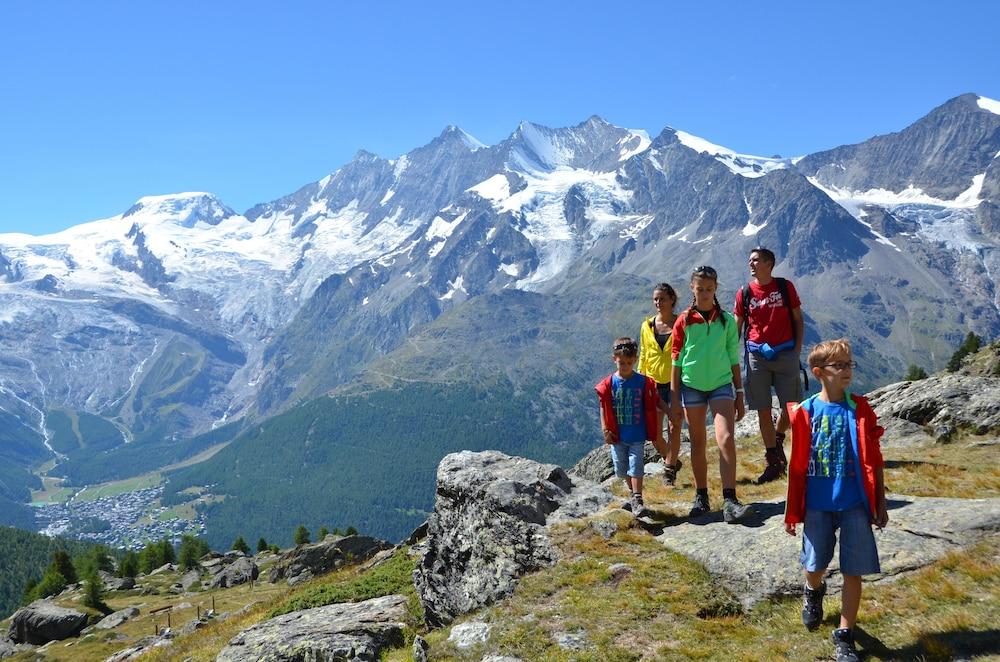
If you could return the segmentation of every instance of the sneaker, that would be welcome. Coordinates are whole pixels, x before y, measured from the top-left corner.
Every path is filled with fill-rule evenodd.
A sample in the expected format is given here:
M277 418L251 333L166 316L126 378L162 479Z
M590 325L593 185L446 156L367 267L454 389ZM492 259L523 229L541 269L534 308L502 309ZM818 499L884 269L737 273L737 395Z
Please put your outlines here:
M808 630L812 631L818 628L823 619L823 598L826 592L827 587L825 580L818 589L812 589L805 583L803 590L803 597L802 620L803 624Z
M769 462L760 476L756 479L756 484L760 485L777 480L785 474L785 471L781 465Z
M621 508L626 511L632 512L633 508L631 497L626 501L622 504Z
M723 517L725 522L729 524L735 524L754 514L752 506L743 504L736 499L727 499L724 504L723 509Z
M682 461L680 459L674 464L663 463L664 469L663 480L664 484L671 486L675 485L676 479L679 471L683 465Z
M848 628L833 629L832 640L834 644L836 657L837 662L859 662L859 657L854 642L852 630Z
M632 513L636 517L641 517L648 516L649 512L645 505L641 494L633 494L631 498Z
M707 495L701 495L696 493L691 509L689 513L689 517L698 517L706 514L710 512L710 504Z

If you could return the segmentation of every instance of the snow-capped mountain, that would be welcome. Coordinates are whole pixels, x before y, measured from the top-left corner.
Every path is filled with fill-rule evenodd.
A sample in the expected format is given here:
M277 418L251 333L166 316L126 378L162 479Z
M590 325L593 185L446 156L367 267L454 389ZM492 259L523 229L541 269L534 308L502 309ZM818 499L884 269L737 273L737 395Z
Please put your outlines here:
M517 289L560 301L613 274L648 282L669 280L682 292L692 265L712 264L720 270L723 305L746 279L745 255L754 244L768 245L779 255L778 273L794 278L805 303L809 339L849 334L865 361L862 377L872 383L900 374L908 362L938 367L968 329L992 336L1000 329L995 275L1000 221L1000 103L969 94L950 101L901 132L797 159L748 156L669 127L655 137L592 117L577 126L555 129L524 122L504 141L487 147L457 127L449 127L428 144L391 160L360 151L349 164L285 197L236 213L209 193L146 197L122 214L47 236L0 235L0 344L0 407L21 425L37 457L54 451L70 457L89 453L60 436L52 417L60 412L97 414L118 428L123 442L184 438L248 414L270 414L347 382L372 360L405 347L409 338L448 311L480 305L480 296ZM501 342L490 343L489 329L463 330L464 341L485 341L483 352L511 350ZM648 292L621 292L622 298L644 300Z

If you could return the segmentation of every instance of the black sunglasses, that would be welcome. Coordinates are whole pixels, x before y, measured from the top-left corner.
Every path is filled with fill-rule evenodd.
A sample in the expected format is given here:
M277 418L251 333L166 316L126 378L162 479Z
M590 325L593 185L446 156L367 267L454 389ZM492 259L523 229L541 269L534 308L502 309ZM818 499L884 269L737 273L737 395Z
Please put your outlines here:
M613 352L622 352L628 354L635 354L638 350L638 346L634 341L629 343L624 343L618 344L613 347Z
M701 275L713 278L717 277L717 273L715 269L709 266L699 266L692 271L693 275Z

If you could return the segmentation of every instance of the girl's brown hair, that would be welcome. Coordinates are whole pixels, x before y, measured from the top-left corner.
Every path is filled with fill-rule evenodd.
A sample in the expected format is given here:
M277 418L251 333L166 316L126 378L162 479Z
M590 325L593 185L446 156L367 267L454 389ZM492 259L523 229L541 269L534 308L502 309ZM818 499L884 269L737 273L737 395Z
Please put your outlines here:
M693 283L696 278L704 278L718 282L718 275L716 270L709 266L698 266L692 272L690 282ZM726 318L716 295L714 298L714 309L724 325L726 324ZM692 300L685 314L685 323L689 323L691 313L695 309L697 298L692 292ZM706 324L710 321L706 319Z

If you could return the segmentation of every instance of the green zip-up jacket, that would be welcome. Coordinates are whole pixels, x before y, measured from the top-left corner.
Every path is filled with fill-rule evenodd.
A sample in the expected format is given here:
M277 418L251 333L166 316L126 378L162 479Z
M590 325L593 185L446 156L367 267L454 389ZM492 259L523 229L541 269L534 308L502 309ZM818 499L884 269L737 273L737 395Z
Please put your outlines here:
M675 322L672 335L672 352L673 364L680 367L682 385L702 391L711 391L733 381L732 366L739 364L740 358L739 336L734 315L724 311L712 310L708 324L696 309L679 314Z

